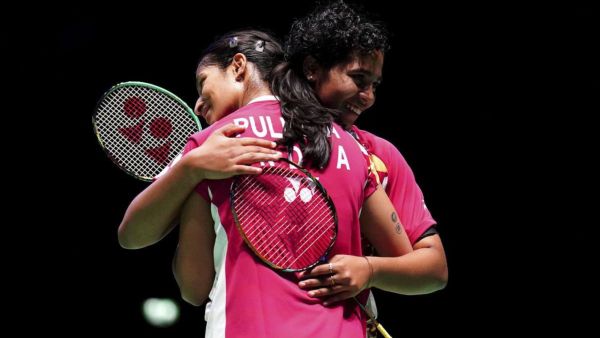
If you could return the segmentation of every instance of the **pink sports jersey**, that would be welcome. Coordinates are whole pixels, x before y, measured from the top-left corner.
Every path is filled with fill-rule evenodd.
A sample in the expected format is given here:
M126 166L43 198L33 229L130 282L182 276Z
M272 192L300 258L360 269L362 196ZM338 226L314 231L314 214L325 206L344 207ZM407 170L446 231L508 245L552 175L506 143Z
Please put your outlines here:
M402 155L395 146L386 140L368 132L353 126L352 129L357 136L359 140L367 149L371 153L377 156L382 161L379 164L375 158L374 164L378 172L381 183L394 206L412 244L430 227L436 223L426 206L422 192L416 181L413 173L410 167Z
M306 290L300 289L298 275L293 273L278 272L270 268L258 258L244 242L233 221L229 197L232 179L203 181L195 190L210 203L215 224L216 237L214 253L216 276L210 295L211 301L206 312L206 337L350 337L365 338L365 316L355 302L351 299L334 306L324 307L321 299L309 297ZM361 148L351 135L335 124L331 134L332 150L330 162L322 171L310 170L328 192L335 205L338 217L338 236L329 257L339 254L362 255L359 214L362 203L376 188L369 176L367 161ZM251 103L190 138L185 153L202 144L213 130L231 122L248 127L241 136L258 137L273 140L281 138L283 126L279 103L273 100ZM292 160L298 164L301 155L299 151L292 153Z

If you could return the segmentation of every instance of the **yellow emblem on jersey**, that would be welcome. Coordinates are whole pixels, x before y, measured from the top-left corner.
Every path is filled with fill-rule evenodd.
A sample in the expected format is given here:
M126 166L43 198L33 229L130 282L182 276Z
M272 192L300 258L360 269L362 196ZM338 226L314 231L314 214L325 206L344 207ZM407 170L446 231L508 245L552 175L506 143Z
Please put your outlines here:
M369 154L370 164L369 163L369 168L371 172L375 177L376 180L378 184L381 184L381 181L379 173L387 173L387 168L381 159L374 154Z

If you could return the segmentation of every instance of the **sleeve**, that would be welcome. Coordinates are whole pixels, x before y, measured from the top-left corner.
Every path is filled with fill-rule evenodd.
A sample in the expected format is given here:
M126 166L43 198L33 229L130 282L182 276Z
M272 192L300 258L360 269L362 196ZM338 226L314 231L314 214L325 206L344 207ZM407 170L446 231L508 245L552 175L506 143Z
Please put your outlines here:
M365 191L365 199L371 196L375 191L380 183L378 175L376 171L373 163L371 159L371 156L367 155L366 154L365 158L367 162L368 168L367 178L365 184L364 193Z
M381 152L380 157L387 167L387 184L385 190L396 209L396 210L412 244L429 228L436 223L428 209L425 203L423 194L415 179L414 173L404 158L395 146L385 140L387 148Z
M360 141L358 134L355 131L359 129L350 129L348 132L353 140L360 150L363 157L366 163L367 169L367 174L364 189L365 199L371 196L375 191L377 187L381 183L373 157L368 148L364 143Z
M201 141L199 136L203 134L200 131L200 134L196 134L190 137L187 142L181 155L184 156L192 150L200 146L203 142ZM206 201L210 203L211 199L209 194L208 181L204 180L196 186L194 190Z

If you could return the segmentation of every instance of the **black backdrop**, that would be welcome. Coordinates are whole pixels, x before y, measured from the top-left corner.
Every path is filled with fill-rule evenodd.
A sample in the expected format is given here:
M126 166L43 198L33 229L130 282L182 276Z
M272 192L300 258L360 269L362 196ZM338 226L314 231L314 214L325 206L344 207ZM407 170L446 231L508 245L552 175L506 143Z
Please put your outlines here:
M541 113L536 109L535 88L546 80L544 52L554 39L564 42L569 34L587 32L592 18L585 10L567 10L548 19L544 8L499 7L492 5L408 5L376 0L366 2L363 6L383 19L394 34L392 50L386 55L383 84L378 90L377 104L356 122L359 126L391 141L399 148L413 169L444 240L451 278L445 290L425 296L403 296L377 291L381 322L393 336L483 335L513 328L516 322L528 323L529 307L523 299L509 303L510 311L500 310L514 294L515 284L526 281L520 273L529 267L511 261L519 242L509 241L505 231L513 233L523 220L506 211L514 208L506 188L513 180L511 173L525 168L510 158L523 155L513 148ZM28 67L35 72L35 85L45 93L53 93L45 102L55 114L47 128L61 131L53 135L56 148L70 149L65 157L56 157L49 175L52 193L45 201L55 222L43 231L44 252L34 271L44 276L43 289L33 283L35 306L25 310L35 319L46 308L61 319L46 330L88 337L90 332L150 337L198 337L203 335L203 310L181 302L170 266L176 239L173 234L155 246L133 252L119 248L115 231L130 200L147 185L123 174L105 157L93 134L91 117L97 98L114 83L136 80L153 83L171 90L191 105L195 102L194 71L200 51L217 35L237 28L263 28L283 36L294 18L304 15L314 3L252 2L174 5L164 3L135 6L65 6L52 8L54 15L44 15L42 7L31 20L38 28L36 35L42 38ZM173 327L158 329L147 325L141 315L141 302L148 297L171 297L181 303L181 318ZM588 56L587 38L575 35L568 45L573 52ZM572 69L576 74L584 69L575 63ZM27 47L27 38L16 43Z

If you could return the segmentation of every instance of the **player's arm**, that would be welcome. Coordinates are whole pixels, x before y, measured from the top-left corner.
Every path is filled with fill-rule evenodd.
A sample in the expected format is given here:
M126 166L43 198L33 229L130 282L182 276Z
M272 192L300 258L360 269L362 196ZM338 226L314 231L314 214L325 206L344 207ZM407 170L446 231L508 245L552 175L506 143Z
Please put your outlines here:
M139 194L130 204L119 227L118 234L119 243L122 247L130 249L137 249L156 243L172 230L178 220L182 205L198 183L205 179L219 179L228 177L238 174L257 174L261 172L258 168L249 165L261 161L267 161L279 158L280 154L272 149L275 145L272 141L254 138L236 138L232 137L244 131L245 128L229 124L215 131L203 144L187 153L157 180Z
M397 292L397 274L402 272L397 270L395 265L402 256L409 253L413 250L407 235L399 221L393 205L381 187L377 186L376 190L363 203L360 220L362 232L381 255L388 256L384 261L373 262L371 257L367 257L337 254L328 261L332 264L331 272L328 264L321 264L302 276L303 280L299 283L300 287L309 291L309 296L316 297L324 297L325 304L329 304L355 296L361 291L369 287L376 286L391 291ZM380 281L375 285L375 264L377 264ZM331 280L324 277L334 277L335 285L331 286Z
M435 222L424 204L424 196L409 165L396 147L387 142L386 152L383 158L387 166L389 180L386 191L396 209L413 245L413 253L403 256L399 268L404 269L403 280L396 285L402 288L407 288L405 294L421 294L430 293L442 289L446 286L448 278L448 271L446 257L441 237L437 233L434 226Z
M313 297L323 297L325 305L341 301L357 295L361 291L368 287L374 287L396 293L409 295L428 293L443 288L447 280L447 270L445 256L441 260L439 255L444 253L438 235L426 237L416 243L413 249L404 230L397 217L397 213L383 189L379 188L364 202L361 217L361 224L362 232L382 257L365 257L346 255L336 255L328 261L333 264L333 274L330 274L328 264L319 265L303 276L304 280L299 283L300 287L309 291L309 295ZM334 276L336 283L332 288L326 276Z
M189 303L197 306L202 305L208 296L212 285L215 273L213 258L213 249L215 240L214 223L211 216L209 203L196 193L191 193L182 209L181 222L179 233L179 241L173 263L173 272L179 287L182 298Z
M361 216L361 226L364 234L374 246L381 257L369 257L373 272L371 286L393 292L407 295L428 293L443 288L447 280L447 270L445 256L440 260L440 254L444 255L439 236L429 236L416 243L413 250L406 251L406 241L408 240L395 210L387 198L378 194L373 194L365 203L366 207ZM375 210L377 205L383 206L389 220L386 220L379 210Z

